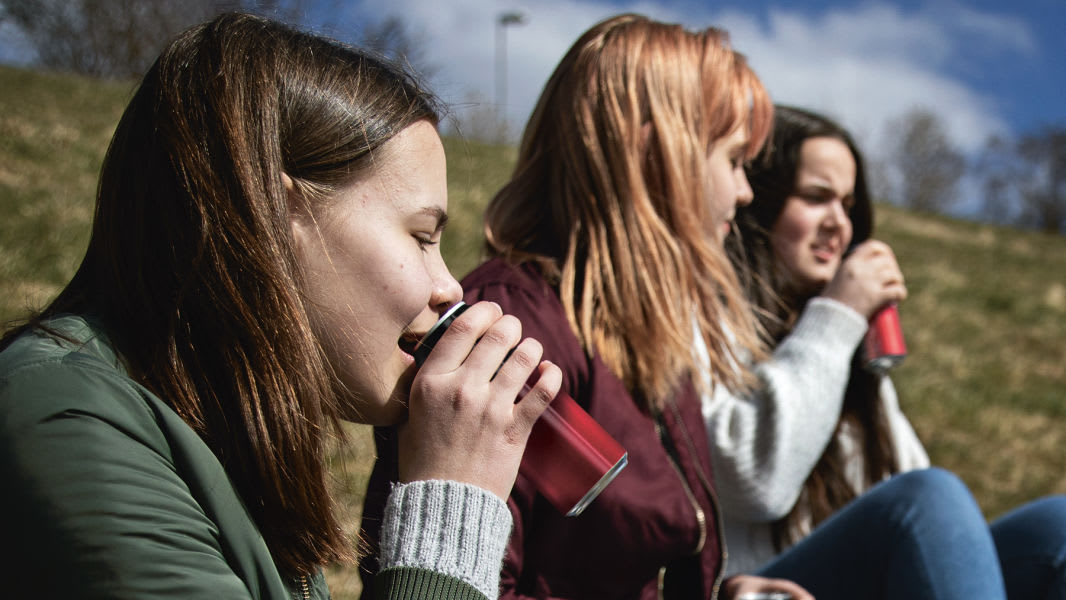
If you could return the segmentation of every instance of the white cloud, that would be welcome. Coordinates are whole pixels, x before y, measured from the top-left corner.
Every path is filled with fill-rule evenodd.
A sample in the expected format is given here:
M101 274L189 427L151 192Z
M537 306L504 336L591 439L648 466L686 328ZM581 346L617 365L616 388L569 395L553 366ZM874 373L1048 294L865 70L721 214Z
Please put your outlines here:
M1008 125L999 114L995 98L967 87L956 73L979 67L972 62L1004 53L1029 54L1036 48L1030 32L1020 20L977 10L946 0L909 12L879 0L811 15L799 9L774 8L761 20L738 9L712 12L705 8L680 8L664 2L553 0L525 3L514 0L396 0L390 7L425 35L430 59L439 67L432 84L446 101L461 106L475 96L490 107L495 95L495 18L502 12L516 10L526 14L526 24L507 27L507 115L513 131L520 131L552 69L576 38L597 21L615 13L631 11L697 28L713 24L729 30L735 46L747 55L776 101L798 104L834 115L855 132L873 157L881 144L886 124L917 104L941 115L953 140L966 153L976 152L990 134L1008 132Z
M955 144L967 154L978 151L989 135L1008 132L1006 121L999 115L995 99L970 88L949 73L973 58L973 37L982 40L982 52L1030 52L1034 46L1030 35L1021 22L983 14L968 8L945 5L933 10L909 13L882 3L869 3L852 10L835 10L813 18L793 10L773 9L764 28L745 15L727 14L722 23L731 31L736 47L746 53L776 100L811 107L834 115L863 139L873 155L882 143L885 126L913 106L924 106L941 116Z

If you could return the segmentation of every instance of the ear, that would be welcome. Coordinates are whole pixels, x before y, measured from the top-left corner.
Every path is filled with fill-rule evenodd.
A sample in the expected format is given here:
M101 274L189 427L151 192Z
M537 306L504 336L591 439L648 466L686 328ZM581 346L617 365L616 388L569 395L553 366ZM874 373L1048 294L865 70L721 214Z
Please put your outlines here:
M283 186L288 194L292 195L295 191L295 186L293 181L290 176L287 175L287 173L282 172L281 175Z
M287 202L289 209L289 218L292 236L297 248L303 248L310 239L311 229L314 225L314 220L306 208L304 200L300 196L291 177L283 172L281 178L287 197Z

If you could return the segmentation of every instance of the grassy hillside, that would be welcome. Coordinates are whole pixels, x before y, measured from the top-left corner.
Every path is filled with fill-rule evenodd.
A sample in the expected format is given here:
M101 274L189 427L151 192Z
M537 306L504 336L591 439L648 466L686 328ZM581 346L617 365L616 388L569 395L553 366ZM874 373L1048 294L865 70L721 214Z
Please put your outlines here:
M956 471L972 488L989 518L1023 501L1050 493L1066 492L1066 238L916 214L881 205L877 234L895 248L907 278L911 297L901 309L911 357L894 374L902 402L935 463ZM108 140L129 93L130 86L0 67L0 322L48 300L72 274L87 242L97 172ZM445 256L457 277L476 265L480 241L480 210L509 174L515 150L448 138L450 213L452 218L444 243ZM340 493L350 506L349 524L357 523L359 502L373 451L365 427L352 426L352 444L336 452L334 462ZM353 597L359 587L350 572L334 571L329 574L336 598Z

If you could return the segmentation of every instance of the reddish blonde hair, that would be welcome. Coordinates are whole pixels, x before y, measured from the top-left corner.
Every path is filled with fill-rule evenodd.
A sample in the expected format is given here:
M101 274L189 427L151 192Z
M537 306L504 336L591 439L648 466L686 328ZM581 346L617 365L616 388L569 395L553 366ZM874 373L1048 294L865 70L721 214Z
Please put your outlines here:
M589 354L597 353L627 385L657 407L676 387L680 378L700 369L693 352L694 321L709 347L712 378L736 389L748 384L740 354L763 355L751 312L710 221L707 157L714 144L741 126L749 129L748 157L756 154L771 130L773 105L743 56L731 49L726 32L711 27L697 32L628 13L601 22L582 35L564 57L546 85L524 133L513 178L488 205L485 224L489 252L515 261L536 260L557 284L570 323Z

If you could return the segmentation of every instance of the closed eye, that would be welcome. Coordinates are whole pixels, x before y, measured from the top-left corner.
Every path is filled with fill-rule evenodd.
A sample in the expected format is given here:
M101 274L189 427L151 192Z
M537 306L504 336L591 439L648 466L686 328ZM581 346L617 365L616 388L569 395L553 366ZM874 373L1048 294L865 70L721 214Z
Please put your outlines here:
M419 246L423 251L427 251L430 247L438 245L441 241L438 239L433 239L432 237L426 236L422 234L418 234L413 236L416 240Z

